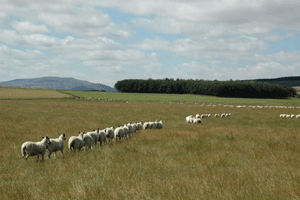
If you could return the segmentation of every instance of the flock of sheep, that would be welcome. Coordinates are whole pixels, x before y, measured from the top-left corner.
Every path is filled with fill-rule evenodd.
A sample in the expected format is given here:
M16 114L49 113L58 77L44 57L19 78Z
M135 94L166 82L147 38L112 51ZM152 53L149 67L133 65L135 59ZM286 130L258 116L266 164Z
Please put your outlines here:
M283 118L300 118L300 114L297 115L293 114L280 114L280 117Z
M201 119L204 118L209 118L213 116L210 114L196 114L194 118L193 115L190 115L186 117L186 122L191 123L201 123ZM214 117L230 117L231 115L231 113L224 113L220 114L215 114Z
M100 147L103 144L107 144L107 138L111 145L113 138L116 138L116 142L128 138L138 131L142 129L163 129L163 124L162 120L158 122L157 120L154 122L148 122L142 123L144 122L134 123L127 123L123 125L116 128L112 127L103 129L103 130L98 129L91 132L84 133L80 131L78 136L70 136L68 143L68 148L72 151L76 151L76 150L80 151L83 149L91 149L93 146L96 147L98 140L100 143ZM44 161L44 156L46 153L47 148L49 153L48 156L50 160L51 155L54 151L55 158L56 160L56 152L61 151L64 158L64 141L67 139L64 133L59 135L59 137L55 139L50 138L46 136L39 142L26 142L22 144L21 149L22 157L27 159L31 156L37 156L37 162L39 162L39 155L43 156L42 157L41 161Z

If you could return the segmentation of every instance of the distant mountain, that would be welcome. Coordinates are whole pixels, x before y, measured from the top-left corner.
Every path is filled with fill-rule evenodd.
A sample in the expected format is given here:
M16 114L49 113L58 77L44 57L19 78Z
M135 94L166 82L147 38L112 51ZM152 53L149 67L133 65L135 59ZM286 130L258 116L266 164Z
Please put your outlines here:
M254 81L263 82L264 82L272 84L276 84L285 86L290 87L300 86L300 76L291 76L289 77L284 77L268 79L257 79Z
M78 90L86 91L93 90L100 91L113 92L117 92L115 89L106 85L97 83L91 83L87 81L84 81L72 78L50 77L41 77L43 78L22 79L18 79L4 82L0 82L0 86L24 87L32 88L36 88L57 89Z

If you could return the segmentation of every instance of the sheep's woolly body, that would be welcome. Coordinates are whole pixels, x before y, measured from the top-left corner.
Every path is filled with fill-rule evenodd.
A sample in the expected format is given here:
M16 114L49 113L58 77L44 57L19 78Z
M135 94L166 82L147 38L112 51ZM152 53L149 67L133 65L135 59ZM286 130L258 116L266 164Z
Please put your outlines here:
M151 127L150 122L145 122L143 125L143 129L150 129Z
M86 148L87 148L91 149L93 144L93 139L90 135L84 134L83 136L83 140L85 143Z
M125 133L123 129L123 127L119 127L115 129L114 134L115 139L116 137L116 143L118 138L119 138L119 141L125 137Z
M80 133L79 136L72 136L69 138L68 147L71 151L76 151L78 149L80 152L82 148L85 144L84 140L83 142L83 137L84 133Z
M63 153L64 147L64 141L66 140L65 135L64 133L59 135L59 138L54 139L50 139L51 144L49 145L48 149L49 153L48 156L50 160L52 152L54 152L55 158L56 160L56 153L57 151L61 151L62 153L63 158L64 156L64 151Z
M23 143L21 147L21 149L22 157L27 159L31 156L37 156L37 163L39 160L39 155L43 156L42 157L41 161L44 161L44 155L46 154L46 150L49 146L51 144L50 139L51 138L47 137L48 136L44 137L42 141L38 142L31 142L31 141Z
M96 145L99 139L99 137L97 133L99 131L96 130L92 132L88 132L85 134L91 136L93 140L92 143L93 144L94 144L96 148Z
M107 138L109 139L109 142L111 145L112 141L113 137L114 139L114 131L113 127L109 127L111 128L106 128L105 130Z
M98 128L98 136L100 144L100 146L102 146L102 142L104 142L104 144L107 144L106 136L107 138L105 131L106 130L99 130Z

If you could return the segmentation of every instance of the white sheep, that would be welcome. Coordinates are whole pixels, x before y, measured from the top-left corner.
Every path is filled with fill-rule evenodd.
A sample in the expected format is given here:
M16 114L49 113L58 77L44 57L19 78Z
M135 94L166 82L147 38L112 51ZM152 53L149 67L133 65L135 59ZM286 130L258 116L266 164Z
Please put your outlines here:
M118 138L119 138L119 141L125 137L125 133L122 126L118 127L114 130L114 136L116 139L116 143Z
M222 112L221 117L226 117L226 115L227 114L223 113Z
M109 140L110 145L112 142L113 137L114 139L114 128L112 127L108 128L106 128L105 131L106 135Z
M163 121L161 119L160 122L157 122L157 127L158 129L162 129L163 127Z
M51 143L48 148L49 153L48 156L50 160L52 152L54 152L55 158L56 160L57 153L55 152L60 151L62 152L62 156L64 157L64 142L66 139L64 132L63 134L59 134L58 133L59 137L55 139L50 138L50 141Z
M85 147L91 149L93 144L93 139L90 135L84 134L83 136L83 140L85 143Z
M151 127L151 126L149 122L145 122L143 125L143 129L150 129Z
M99 138L98 134L98 130L94 130L93 132L87 132L86 135L90 135L88 136L92 137L93 142L92 140L92 147L94 143L95 147L96 147L96 145L99 139L98 136Z
M98 128L98 137L100 144L100 146L102 146L102 142L104 142L104 146L106 144L107 146L107 142L106 137L107 137L105 131L106 130L99 130Z
M214 117L219 117L220 115L219 114L215 114Z
M201 118L193 118L193 123L201 123Z
M47 150L49 146L51 143L50 138L46 136L42 138L44 139L39 142L33 142L29 141L22 144L21 149L22 157L24 158L25 156L26 160L31 156L37 156L37 161L35 162L39 162L39 155L43 156L42 157L41 161L44 161L44 156L46 153L46 148Z
M139 122L138 124L137 122L137 130L142 130L143 126L143 122Z
M81 150L85 145L85 141L84 143L83 137L84 133L79 132L79 136L71 136L69 139L68 144L68 148L72 151L76 151L78 149L80 152Z
M157 127L155 122L149 122L151 129L156 129Z
M231 113L225 113L227 114L224 116L229 117L231 116Z
M186 117L186 121L187 123L191 123L193 121L191 121L193 117L194 116L190 115Z

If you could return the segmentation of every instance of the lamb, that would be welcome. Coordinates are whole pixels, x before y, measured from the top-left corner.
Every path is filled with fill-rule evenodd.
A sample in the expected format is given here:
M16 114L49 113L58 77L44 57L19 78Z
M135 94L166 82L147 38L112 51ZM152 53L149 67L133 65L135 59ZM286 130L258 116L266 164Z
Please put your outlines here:
M55 152L60 151L62 152L62 156L64 157L64 151L63 153L64 147L64 141L66 140L65 133L61 134L57 134L59 135L59 138L54 139L50 139L51 144L49 145L48 150L49 152L48 156L50 160L52 152L54 152L55 158L56 160L57 153Z
M68 148L72 151L76 151L78 148L79 153L83 147L84 145L85 147L85 141L84 143L83 137L84 133L79 132L79 136L73 136L69 138L68 144Z
M106 136L107 138L105 131L106 130L99 130L99 127L98 129L98 139L100 143L100 146L102 146L102 142L104 142L104 144L107 144Z
M93 132L87 132L86 135L90 135L88 136L92 137L93 141L92 142L92 147L93 145L94 143L96 148L96 145L99 139L98 137L99 137L97 133L98 133L98 130L94 130Z
M24 158L26 155L26 160L31 156L37 156L37 161L35 162L39 162L39 155L43 156L42 157L41 161L44 161L44 156L46 153L46 149L48 149L50 144L51 144L50 138L46 136L42 138L44 139L39 142L33 142L29 141L22 144L21 149L22 157Z
M106 128L105 131L106 135L109 140L110 145L112 142L113 137L114 139L114 128L112 127L108 128Z

